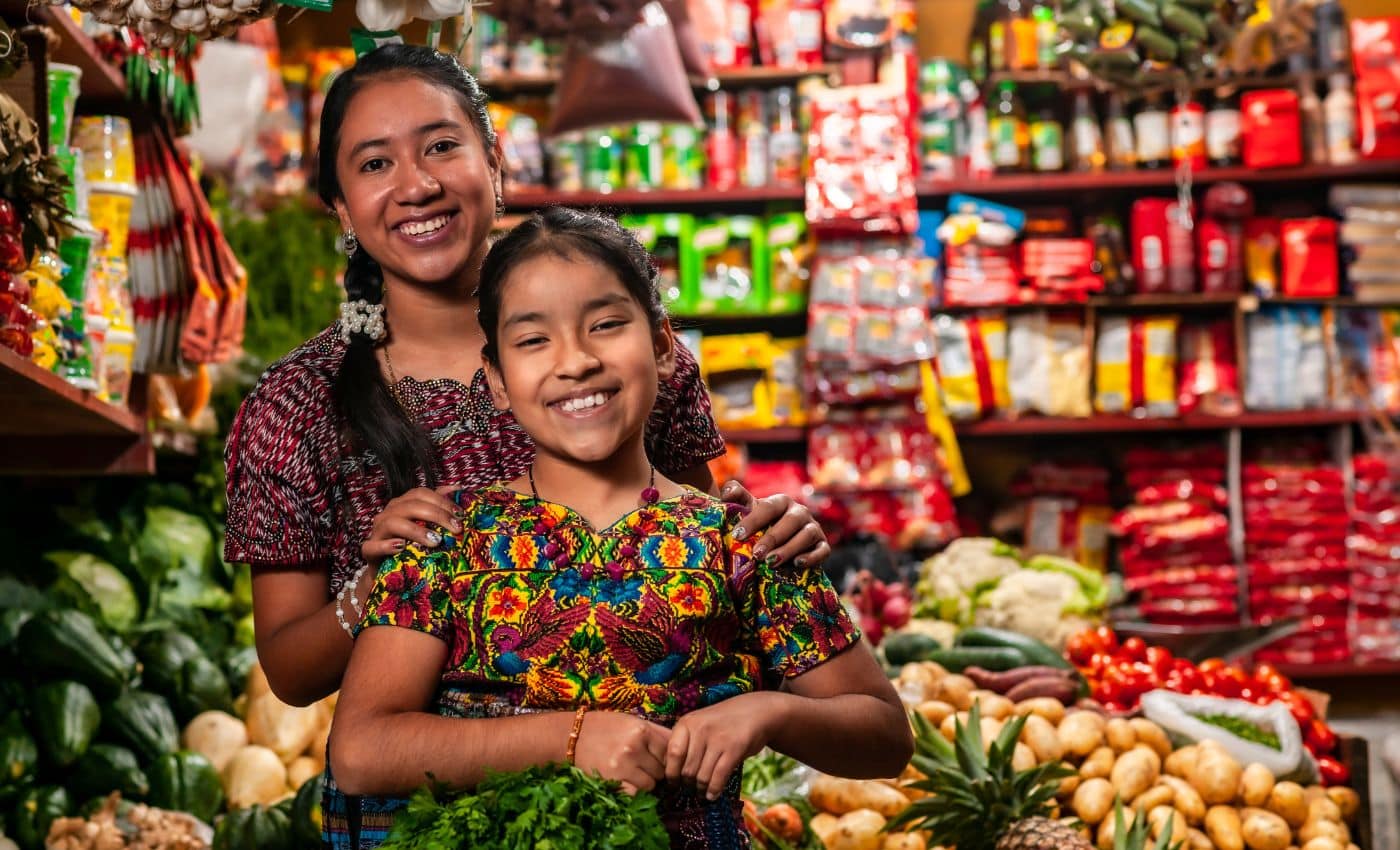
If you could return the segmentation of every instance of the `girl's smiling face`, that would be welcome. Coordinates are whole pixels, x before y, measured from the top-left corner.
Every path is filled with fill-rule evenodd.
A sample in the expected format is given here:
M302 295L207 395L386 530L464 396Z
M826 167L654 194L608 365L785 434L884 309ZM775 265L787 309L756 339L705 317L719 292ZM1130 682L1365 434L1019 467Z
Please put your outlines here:
M509 410L536 444L537 451L575 462L594 463L605 461L641 437L656 400L659 382L675 372L675 342L668 324L654 330L643 307L612 270L590 258L548 250L526 258L510 270L503 283L498 324L498 363L486 367L497 406Z

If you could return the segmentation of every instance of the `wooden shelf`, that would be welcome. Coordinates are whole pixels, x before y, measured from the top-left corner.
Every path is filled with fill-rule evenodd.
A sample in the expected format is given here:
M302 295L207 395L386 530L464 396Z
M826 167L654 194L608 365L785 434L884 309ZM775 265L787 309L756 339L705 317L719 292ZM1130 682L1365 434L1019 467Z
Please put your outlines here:
M107 403L7 349L0 349L0 407L8 412L0 424L0 474L148 474L154 471L154 457L143 417L129 409Z
M807 437L806 429L801 427L780 427L765 429L727 430L722 433L726 441L730 443L800 444L805 445Z
M1262 298L1249 294L1194 293L1190 294L1136 294L1120 296L1095 295L1084 301L1029 301L1001 304L934 306L932 313L954 315L990 311L1021 312L1039 310L1080 310L1090 307L1105 312L1168 311L1182 312L1187 311L1212 312L1238 308L1245 312L1254 312L1266 306L1326 306L1355 309L1384 309L1400 306L1395 300L1362 301L1348 295L1308 298L1279 297Z
M921 200L935 200L954 193L967 193L986 196L1050 194L1077 192L1125 191L1175 187L1175 171L1169 167L1161 169L1083 173L1009 174L991 176L983 179L957 178L950 180L919 180L917 190ZM1255 169L1240 167L1206 169L1192 174L1193 184L1200 185L1228 181L1247 183L1322 183L1361 178L1395 179L1400 176L1400 161L1364 161L1345 166L1315 165L1269 169Z
M975 422L955 423L955 431L961 437L1015 437L1110 433L1222 430L1233 428L1251 429L1320 427L1350 424L1360 421L1362 415L1356 411L1334 410L1288 412L1248 412L1234 418L1197 415L1182 417L1137 417L1122 415L1102 415L1083 418L1029 417L1013 420L992 419Z
M515 211L528 210L551 206L592 207L620 209L631 208L667 208L682 209L700 206L758 206L769 203L803 201L806 192L802 186L788 187L738 188L727 190L706 189L698 190L662 190L646 191L624 190L613 192L562 192L542 189L520 190L506 194L506 208Z
M757 67L717 72L708 77L690 77L690 85L698 91L712 91L759 87L770 88L796 84L804 79L831 75L837 72L837 66L821 66L814 68L804 69ZM481 85L494 97L548 96L553 93L560 79L558 74L532 75L521 75L506 73L481 79Z
M1293 680L1313 680L1382 677L1386 678L1400 676L1400 662L1381 662L1362 664L1349 662L1340 664L1314 665L1275 664L1279 671Z
M59 38L59 45L48 55L48 61L74 65L82 70L80 97L95 104L117 104L125 101L127 89L123 74L103 57L94 42L62 8L43 4L30 4L24 0L0 0L0 15L16 24L25 23L43 24L52 28Z

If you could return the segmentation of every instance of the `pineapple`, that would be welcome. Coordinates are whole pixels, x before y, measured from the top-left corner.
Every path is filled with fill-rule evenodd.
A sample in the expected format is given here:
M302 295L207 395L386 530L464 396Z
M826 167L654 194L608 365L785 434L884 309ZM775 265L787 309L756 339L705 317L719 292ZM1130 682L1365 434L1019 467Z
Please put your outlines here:
M980 708L973 704L967 725L957 723L952 745L915 711L912 716L916 734L916 753L912 763L927 777L911 786L931 795L915 801L891 822L890 829L912 824L913 828L930 832L935 842L962 850L1093 850L1093 846L1076 828L1051 819L1058 782L1073 772L1057 761L1017 772L1012 766L1014 749L1026 720L1022 716L1007 722L986 753L983 749Z

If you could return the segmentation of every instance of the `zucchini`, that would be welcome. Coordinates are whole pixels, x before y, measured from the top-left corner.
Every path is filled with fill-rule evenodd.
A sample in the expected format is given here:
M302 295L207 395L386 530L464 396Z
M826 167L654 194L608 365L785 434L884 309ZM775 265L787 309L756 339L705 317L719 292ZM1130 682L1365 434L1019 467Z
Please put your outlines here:
M1049 666L1073 671L1073 666L1057 651L1043 642L1021 634L1007 630L983 627L974 627L963 630L956 639L959 647L1002 647L1016 649L1027 658L1029 664Z
M1171 2L1163 6L1162 18L1166 25L1184 36L1188 36L1203 42L1209 38L1209 30L1204 18L1193 11Z
M1145 24L1156 27L1161 25L1161 20L1156 6L1149 0L1117 0L1116 6L1117 10L1123 17L1140 24Z
M928 635L916 633L897 633L888 636L882 641L881 646L888 664L894 667L901 667L905 664L926 660L927 653L942 648L938 641Z
M1017 650L1007 647L976 647L970 646L937 650L929 653L927 660L937 663L948 671L959 673L968 667L976 666L987 670L1002 671L1026 665L1030 663L1024 654Z
M19 636L19 646L26 665L33 671L47 675L67 675L97 691L105 693L118 693L131 679L135 672L134 659L118 653L91 617L72 608L37 614L24 624Z
M1137 26L1135 37L1138 45L1153 59L1165 62L1170 62L1176 59L1179 51L1178 44L1157 28L1145 25Z
M44 683L36 689L33 701L33 719L39 743L50 761L61 768L72 764L87 751L100 725L101 712L91 691L82 683L70 681Z
M127 799L137 799L145 797L149 791L149 783L146 775L142 770L134 753L127 748L111 744L99 743L92 745L82 757L74 764L69 786L78 798L96 797L118 791Z
M144 760L152 761L177 749L179 744L179 730L169 706L163 698L150 692L134 690L124 693L110 703L104 713L104 726L115 739L127 744Z
M13 810L10 824L14 831L12 837L23 849L40 850L44 847L50 826L55 819L69 815L71 807L69 795L64 788L57 786L34 787L20 797Z
M186 812L205 822L210 822L223 806L225 798L218 773L204 756L193 752L181 751L169 753L156 760L149 768L150 803L161 808Z

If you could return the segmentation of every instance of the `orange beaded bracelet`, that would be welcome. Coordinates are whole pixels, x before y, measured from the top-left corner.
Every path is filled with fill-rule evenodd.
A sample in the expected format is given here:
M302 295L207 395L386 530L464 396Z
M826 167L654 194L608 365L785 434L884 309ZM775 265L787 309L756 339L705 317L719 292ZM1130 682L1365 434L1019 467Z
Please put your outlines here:
M576 751L578 740L580 736L584 716L589 707L585 704L579 706L576 712L566 748L566 761L570 766L575 764Z

